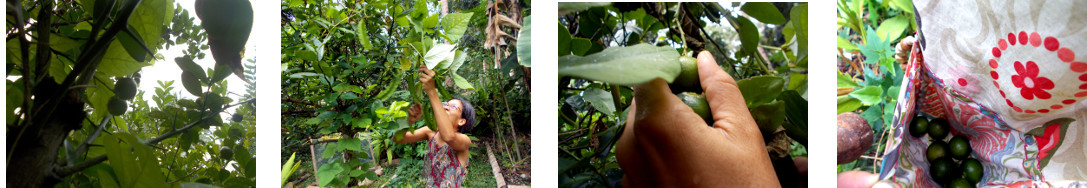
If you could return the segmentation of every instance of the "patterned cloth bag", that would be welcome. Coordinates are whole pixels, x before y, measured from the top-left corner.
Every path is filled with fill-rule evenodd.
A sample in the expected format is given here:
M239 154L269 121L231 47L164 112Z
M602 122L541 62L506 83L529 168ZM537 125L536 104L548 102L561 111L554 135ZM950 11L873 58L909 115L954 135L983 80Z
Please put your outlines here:
M979 1L918 0L914 2L920 37L913 49L901 87L893 121L893 137L887 141L888 148L880 175L881 180L902 187L936 187L937 183L928 176L929 165L925 152L930 141L927 137L915 138L909 135L907 127L918 113L931 118L944 118L951 122L952 135L965 135L971 142L973 156L983 164L985 171L979 186L1024 187L1087 187L1087 101L1087 46L1087 1L1013 1L1009 0Z

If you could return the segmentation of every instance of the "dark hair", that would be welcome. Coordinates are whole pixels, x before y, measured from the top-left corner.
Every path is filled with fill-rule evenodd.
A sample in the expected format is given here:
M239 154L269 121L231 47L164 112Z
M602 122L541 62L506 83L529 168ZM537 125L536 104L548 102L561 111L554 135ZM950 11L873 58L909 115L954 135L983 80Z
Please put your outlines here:
M475 110L472 104L468 101L462 98L456 97L454 99L461 101L463 106L461 116L461 118L465 119L466 121L465 125L461 126L458 131L458 132L462 133L466 133L472 130L475 124L476 120L476 115Z

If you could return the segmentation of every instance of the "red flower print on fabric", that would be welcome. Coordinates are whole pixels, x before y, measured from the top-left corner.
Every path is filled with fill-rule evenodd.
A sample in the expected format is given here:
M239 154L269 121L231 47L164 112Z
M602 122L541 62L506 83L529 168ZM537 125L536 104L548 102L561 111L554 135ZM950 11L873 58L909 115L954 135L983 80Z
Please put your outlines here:
M1054 83L1048 78L1039 76L1039 67L1032 61L1027 61L1025 66L1020 62L1016 60L1014 67L1017 74L1011 77L1014 87L1021 88L1020 93L1025 99L1032 100L1036 97L1039 99L1051 99L1051 94L1045 90L1054 89Z

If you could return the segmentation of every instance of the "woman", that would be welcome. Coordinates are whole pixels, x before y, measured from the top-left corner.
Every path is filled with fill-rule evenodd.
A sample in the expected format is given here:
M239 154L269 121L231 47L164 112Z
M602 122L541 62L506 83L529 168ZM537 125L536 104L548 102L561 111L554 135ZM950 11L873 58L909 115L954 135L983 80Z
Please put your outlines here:
M425 173L427 179L427 187L460 187L467 172L469 149L471 142L470 138L461 132L470 131L475 123L475 115L474 108L470 102L460 98L456 98L445 102L441 102L435 90L433 78L435 73L424 66L419 67L421 75L419 79L424 85L424 89L433 111L437 130L431 130L427 126L404 134L402 139L395 142L400 143L410 143L427 140L429 149L425 159L427 166ZM409 121L413 124L418 120L421 114L421 108L420 104L414 104L409 111Z

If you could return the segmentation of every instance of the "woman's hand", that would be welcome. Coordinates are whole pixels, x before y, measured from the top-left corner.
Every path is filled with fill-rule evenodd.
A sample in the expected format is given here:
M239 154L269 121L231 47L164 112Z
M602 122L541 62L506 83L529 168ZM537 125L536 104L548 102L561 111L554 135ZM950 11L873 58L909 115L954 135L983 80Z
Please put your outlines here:
M408 113L409 115L409 124L413 124L418 121L418 120L421 116L422 108L420 104L416 103L415 103L410 106Z
M778 187L779 185L757 124L753 119L733 78L719 67L709 52L701 52L697 58L700 80L710 107L714 121L712 126L707 125L703 120L673 94L664 79L657 79L647 83L635 86L634 101L629 112L623 134L618 142L616 151L617 159L625 174L622 184L634 187L708 187L725 186L748 187Z
M420 73L419 78L420 82L424 84L424 89L429 91L434 89L434 81L433 79L435 75L435 72L427 68L425 64L420 64L419 73Z

